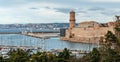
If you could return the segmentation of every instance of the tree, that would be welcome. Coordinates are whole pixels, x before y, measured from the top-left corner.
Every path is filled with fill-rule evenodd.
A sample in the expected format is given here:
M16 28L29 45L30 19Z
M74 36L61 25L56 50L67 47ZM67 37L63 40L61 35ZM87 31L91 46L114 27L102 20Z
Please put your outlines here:
M109 30L105 36L106 36L106 41L113 42L113 43L117 42L117 37L110 31Z
M20 49L17 49L17 51L14 51L10 53L10 55L9 62L24 62L28 61L29 57L28 56L28 52L26 52Z
M0 56L0 62L3 62L4 60L2 56Z
M63 56L65 59L69 59L70 57L70 53L68 49L66 47L63 51Z
M98 48L93 48L93 50L89 53L76 61L81 62L99 62L100 60L100 54L98 50L96 49Z
M51 62L56 62L56 56L54 54L50 53L48 53L48 61Z
M37 52L37 53L32 55L30 59L31 62L55 62L56 56L51 53L47 52Z
M60 52L58 56L58 62L64 61L68 61L68 60L70 57L70 53L68 49L66 48L62 51L64 52Z
M105 45L107 48L111 48L109 47L113 44L111 43L117 43L117 41L118 41L116 36L110 31L109 30L105 36Z
M119 62L120 60L120 54L116 51L110 48L106 49L106 51L104 52L104 56L102 58L101 62Z
M88 55L90 55L90 61L88 62L99 62L100 56L100 55L99 51L95 48L93 48L92 52Z

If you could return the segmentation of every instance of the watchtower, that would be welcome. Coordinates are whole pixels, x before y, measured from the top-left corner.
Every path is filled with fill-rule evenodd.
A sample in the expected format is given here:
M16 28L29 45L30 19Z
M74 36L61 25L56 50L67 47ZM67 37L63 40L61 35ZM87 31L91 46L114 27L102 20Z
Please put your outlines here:
M70 20L69 28L71 29L75 27L75 21L76 21L75 17L75 13L76 12L72 11L70 13L70 18L69 22Z

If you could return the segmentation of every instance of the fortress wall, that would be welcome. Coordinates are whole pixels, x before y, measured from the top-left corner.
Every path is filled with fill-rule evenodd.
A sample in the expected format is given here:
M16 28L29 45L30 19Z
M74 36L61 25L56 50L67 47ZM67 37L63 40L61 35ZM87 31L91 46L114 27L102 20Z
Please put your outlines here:
M98 43L100 39L100 37L105 35L107 32L108 31L112 31L114 33L113 27L100 27L98 28L74 28L71 30L71 34L73 34L73 37L72 38L68 37L70 36L70 32L67 28L66 32L66 36L60 39L65 40L75 42L87 43L91 42L89 43Z
M70 41L77 42L90 43L88 42L93 43L99 43L97 42L101 39L99 38L102 37L108 32L106 31L110 31L114 33L113 27L98 27L100 28L97 27L95 28L73 28L71 31L68 29L66 29L66 33L65 37L61 37L61 40L65 40ZM73 36L74 37L70 38L70 31L71 33Z
M70 32L67 28L66 30L66 34L65 35L66 39L69 39L70 33Z
M74 37L76 38L79 37L77 38L82 37L97 37L104 36L107 32L108 30L113 32L114 33L113 27L102 27L100 28L73 28L72 30L72 34L74 34Z

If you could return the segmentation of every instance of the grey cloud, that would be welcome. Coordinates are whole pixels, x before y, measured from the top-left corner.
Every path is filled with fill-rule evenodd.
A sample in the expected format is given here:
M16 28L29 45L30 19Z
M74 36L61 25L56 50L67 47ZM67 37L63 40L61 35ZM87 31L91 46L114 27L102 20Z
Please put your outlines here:
M106 8L97 7L93 7L87 10L92 11L104 11L105 9Z
M101 14L108 16L119 15L120 15L120 11L103 11L105 12L101 12Z
M40 8L32 7L29 9L34 9L35 10Z
M36 10L41 8L41 7L32 7L28 9ZM48 7L43 7L42 8L51 9L53 8L46 6Z
M72 9L68 8L53 8L56 9L58 12L67 13Z
M82 10L78 10L80 11L77 11L77 13L87 13L87 11Z
M49 6L45 7L47 9L51 9L51 7L47 7Z
M21 5L23 5L27 3L27 1L21 0L0 0L0 7L15 7Z

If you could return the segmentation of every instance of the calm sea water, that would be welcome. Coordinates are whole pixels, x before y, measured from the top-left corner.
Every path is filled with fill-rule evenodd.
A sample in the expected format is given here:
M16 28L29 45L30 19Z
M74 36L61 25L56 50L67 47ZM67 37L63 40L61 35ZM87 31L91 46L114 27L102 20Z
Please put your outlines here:
M88 44L78 43L74 43L66 41L61 41L59 38L55 37L47 39L44 40L44 43L42 39L31 37L20 34L0 34L0 45L13 46L28 46L39 47L43 47L44 46L46 50L57 49L62 49L66 48L74 50L87 50L91 49L95 47L97 47L97 45L95 44Z

